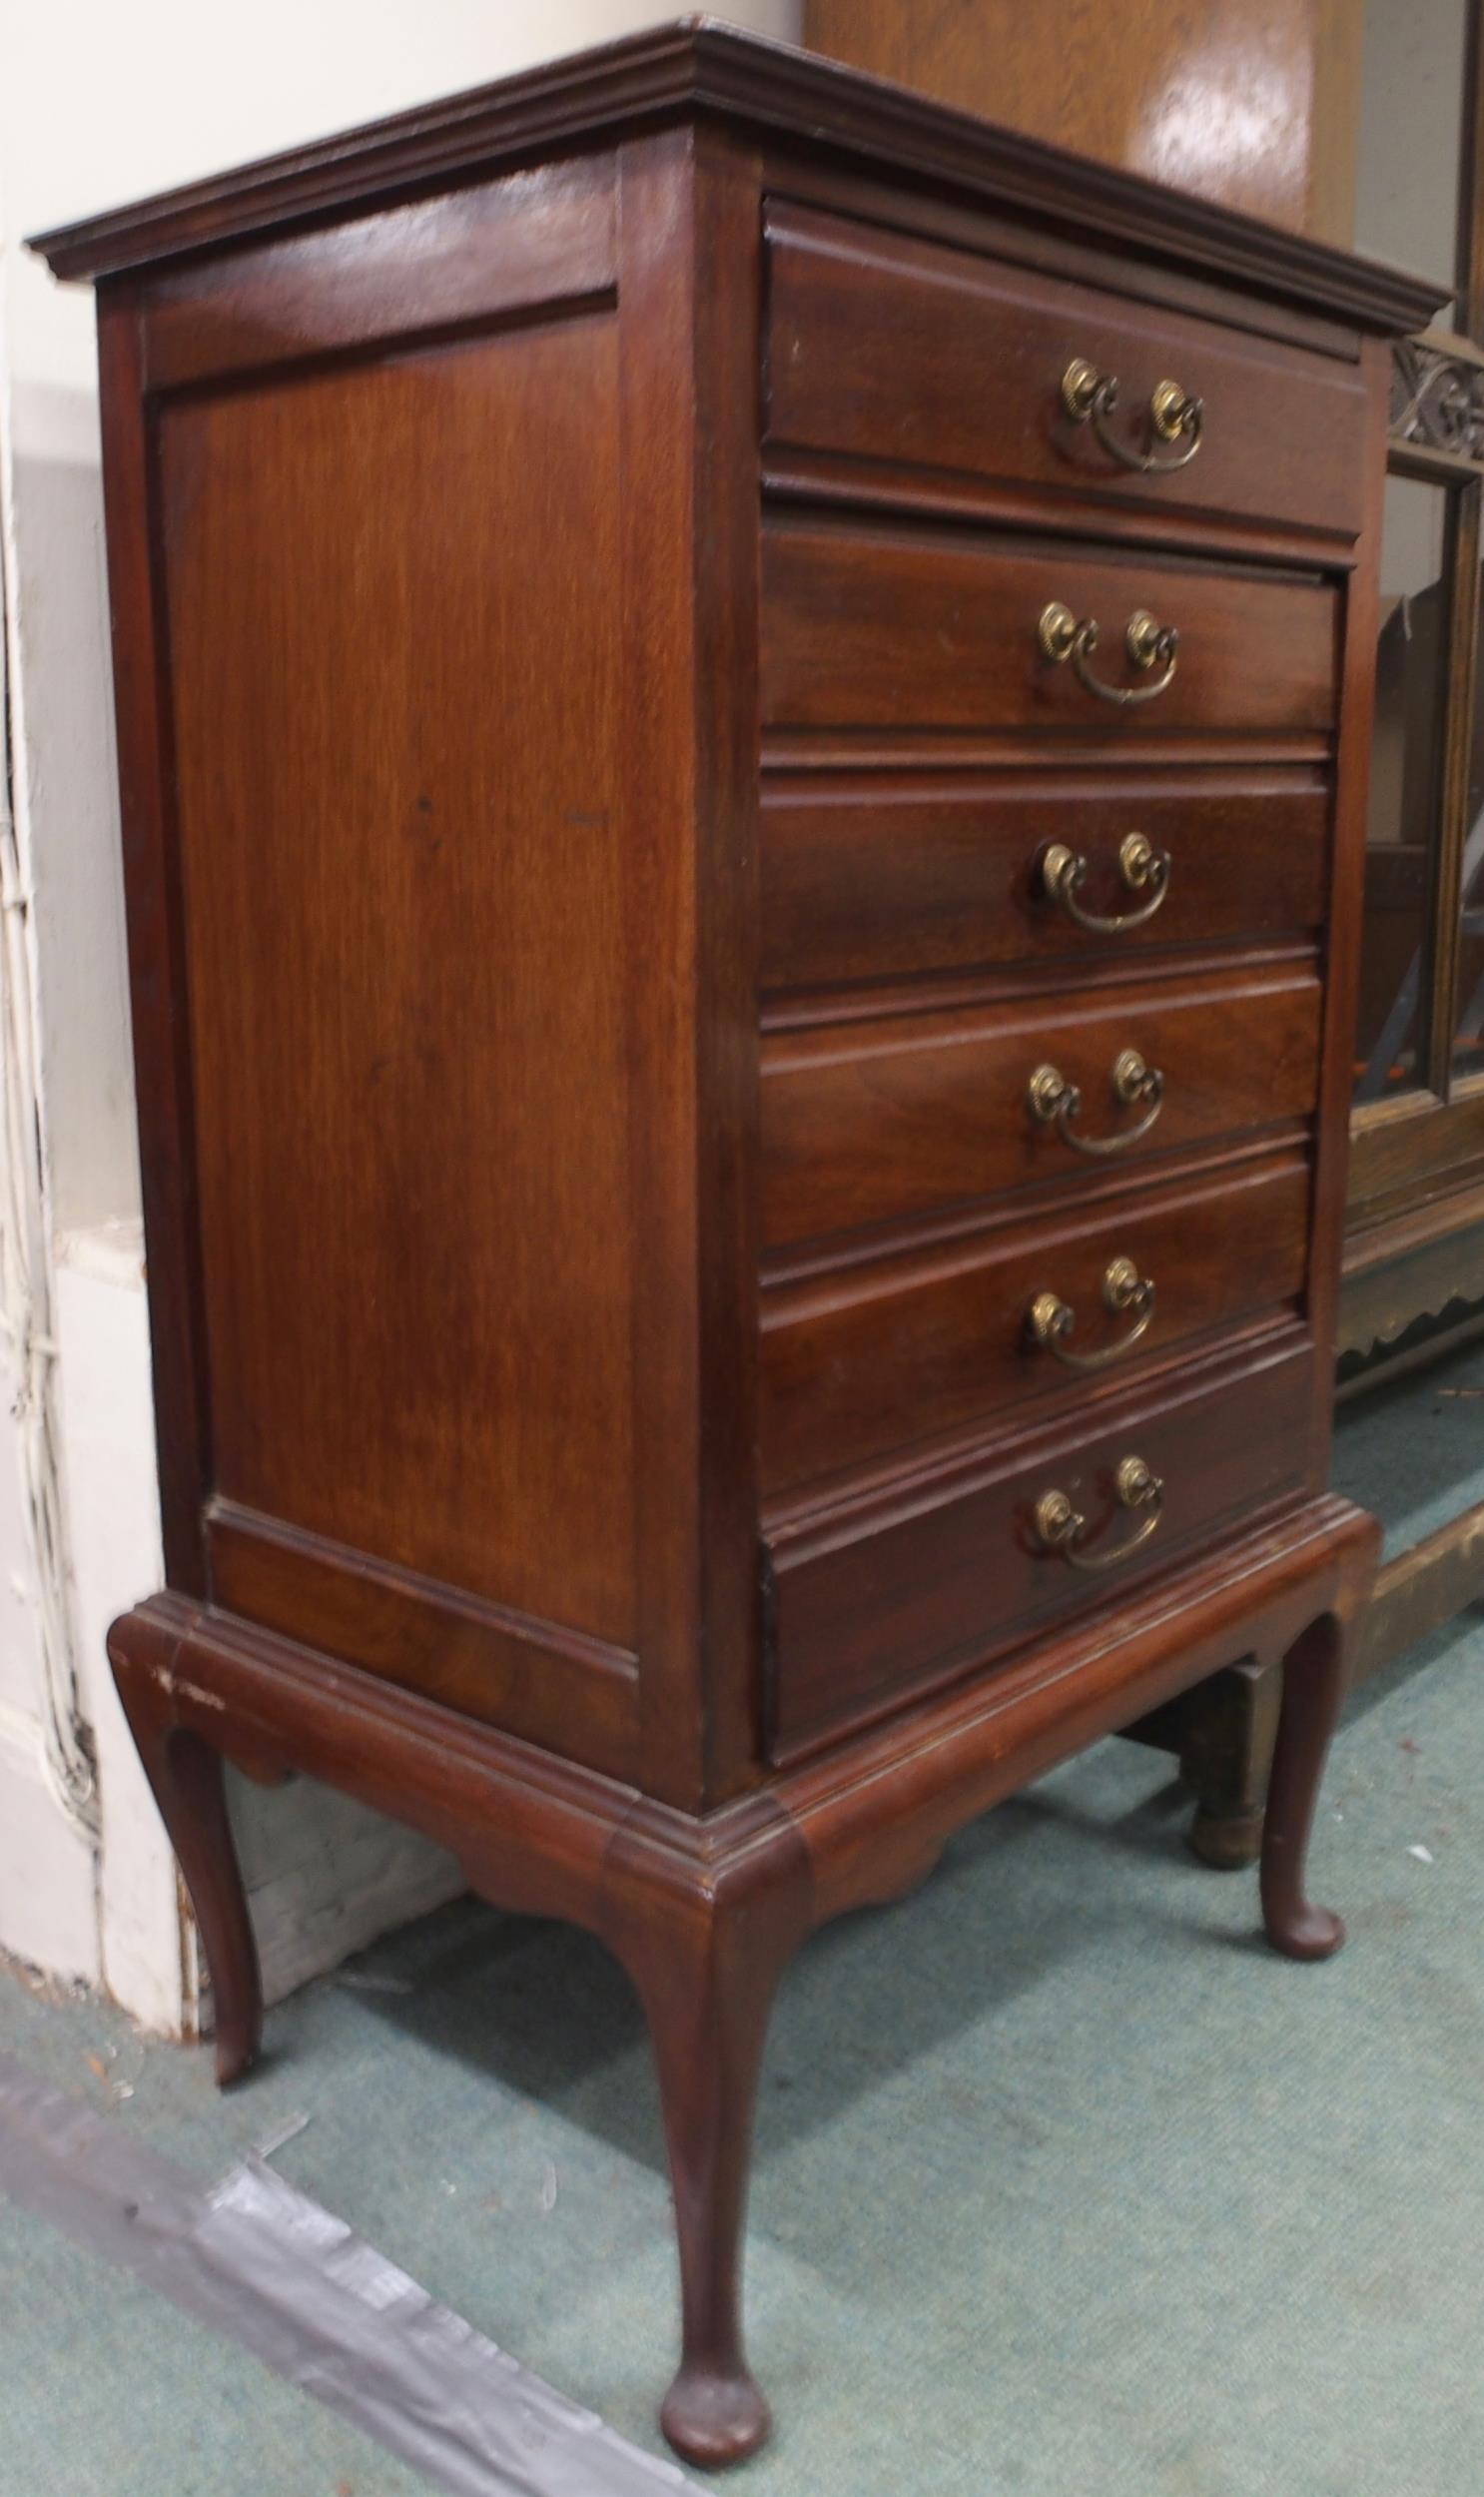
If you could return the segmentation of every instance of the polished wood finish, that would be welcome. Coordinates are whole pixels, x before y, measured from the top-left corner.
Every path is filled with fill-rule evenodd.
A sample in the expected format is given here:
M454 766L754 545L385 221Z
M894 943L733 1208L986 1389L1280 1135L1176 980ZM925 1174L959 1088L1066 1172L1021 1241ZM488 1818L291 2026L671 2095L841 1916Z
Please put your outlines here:
M1378 444L1382 332L1420 300L1405 281L694 22L50 238L54 267L99 278L116 682L169 1589L116 1627L114 1670L201 1917L228 2078L251 2064L262 2009L217 1762L322 1777L449 1845L484 1897L591 1926L631 1970L653 2032L677 2206L683 2357L662 2420L691 2461L738 2460L768 2424L743 2351L738 2291L751 2107L778 1973L812 1927L922 1879L951 1831L1069 1753L1247 1656L1289 1680L1264 1911L1279 1949L1333 1939L1302 1896L1301 1863L1337 1674L1374 1562L1375 1529L1323 1491L1374 566L1373 473L1352 474L1357 391ZM1220 394L1277 351L1336 414L1334 472L1296 516L1246 456L1179 502L1111 491L1073 466L997 486L929 465L764 442L771 349L767 245L802 213L895 236L915 284L935 252L979 256L968 296L1049 306L1091 284L1114 344L1211 328L1211 442L1229 442ZM1037 613L1056 594L1113 619L1157 602L1185 634L1167 709L1111 710L1037 655ZM1030 1298L1054 1287L1100 1344L1099 1279L1118 1251L1150 1266L1157 1316L1127 1364L1084 1379L1021 1346ZM1168 897L1139 929L1087 930L1037 896L1038 858L1054 835L1088 852L1087 905L1116 903L1110 862L1132 831L1169 850ZM1026 1107L1040 1061L1083 1088L1077 1135L1122 1134L1142 1114L1109 1093L1120 1048L1164 1073L1159 1117L1125 1155L1088 1158ZM962 455L951 358L919 334L922 458ZM1068 1551L1036 1521L1051 1489L1084 1516ZM1045 425L1040 377L1019 432Z
M640 1682L635 1653L416 1572L216 1495L207 1506L206 1529L212 1587L219 1601L266 1625L292 1629L330 1655L434 1693L447 1704L535 1741L550 1740L553 1726L563 1726L562 1747L589 1765L619 1776L633 1774L641 1755Z
M1034 1400L1086 1402L1094 1385L1120 1383L1205 1332L1298 1300L1303 1284L1309 1173L1306 1156L1293 1150L1233 1172L1228 1165L1156 1190L1105 1187L1070 1218L1041 1213L1031 1222L958 1238L947 1246L812 1274L768 1292L762 1308L762 1484L769 1499ZM1037 1289L1053 1289L1077 1314L1069 1351L1111 1363L1096 1375L1068 1368L1029 1334L1029 1310ZM1105 1307L1103 1286L1112 1256L1126 1256L1155 1289L1152 1319L1131 1341L1129 1319Z
M1081 494L1266 521L1320 533L1355 534L1367 422L1367 395L1355 367L1068 283L1051 289L1031 272L787 207L769 218L766 443L1074 488ZM1151 435L1147 407L1159 381L1171 377L1210 408L1196 455L1179 467L1133 473L1062 405L1061 380L1076 357L1118 379L1113 437L1130 455L1174 456Z
M1092 1607L1113 1583L1122 1594L1200 1534L1208 1536L1235 1514L1290 1497L1302 1484L1302 1428L1311 1367L1307 1350L1281 1335L1232 1376L1192 1363L1179 1382L1100 1408L1090 1430L1088 1413L978 1450L776 1524L770 1534L776 1633L770 1733L775 1756L784 1757L832 1724L873 1713L902 1692L976 1668L1035 1624ZM1039 1548L1032 1516L1046 1490L1064 1490L1089 1519L1089 1553L1109 1561L1130 1543L1132 1528L1112 1497L1113 1469L1128 1453L1141 1457L1165 1483L1156 1531L1102 1579L1084 1576L1063 1557Z
M1069 976L1154 950L1311 935L1325 907L1328 803L1324 774L1312 768L1138 772L1101 767L1092 771L885 775L769 774L764 783L760 829L761 977L767 990L788 991L1027 963L1064 966ZM1070 843L1089 863L1080 902L1089 913L1127 919L1149 899L1125 887L1116 870L1120 844L1137 831L1170 860L1167 885L1155 915L1120 932L1114 949L1047 895L1038 869L1052 843Z
M1304 1869L1324 1757L1336 1723L1346 1683L1346 1648L1333 1615L1311 1622L1286 1660L1260 1862L1262 1908L1269 1939L1285 1956L1302 1961L1328 1959L1344 1940L1344 1925L1333 1912L1310 1902L1305 1892Z
M1076 1185L1100 1166L1031 1112L1028 1096L1032 1076L1049 1060L1084 1098L1073 1132L1097 1144L1117 1143L1119 1168L1152 1169L1176 1153L1254 1128L1304 1120L1314 1108L1322 991L1310 961L1268 967L1037 997L1032 1003L885 1015L864 1022L770 1033L764 1047L761 1125L763 1236L770 1247L934 1214L1034 1183ZM1126 1048L1165 1077L1157 1118L1142 1136L1134 1134L1148 1113L1117 1101L1111 1074Z
M1125 623L1140 608L1180 631L1178 668L1167 689L1134 716L1150 734L1194 727L1287 736L1327 730L1334 719L1337 601L1329 587L1051 544L779 519L764 532L762 695L764 724L775 728L920 727L943 730L1023 729L1114 742L1124 715L1088 690L1070 666L1049 661L1038 642L1038 619L1052 600L1100 622L1102 637L1094 672L1118 691L1142 689L1122 649Z
M285 386L165 400L156 434L175 740L175 835L183 854L197 1137L197 1214L217 1495L311 1534L632 1655L637 1643L632 1380L633 1280L619 736L620 605L616 319L610 312L335 369ZM588 930L608 932L583 979L565 975ZM234 672L220 658L233 634L262 658ZM499 1245L486 1261L462 1253L468 1231ZM336 724L294 694L314 680ZM459 704L457 740L437 726ZM461 702L466 670L482 698Z
M140 312L145 387L156 392L315 361L360 346L370 329L402 342L565 302L599 308L617 290L619 261L617 162L604 153L340 224L333 253L319 230L237 253L230 290L224 291L210 265L191 261L162 275Z
M1089 9L1079 0L940 0L929 10L916 0L805 0L805 41L836 58L1088 153L1292 228L1346 243L1353 235L1362 11L1354 0L1121 0L1120 6Z

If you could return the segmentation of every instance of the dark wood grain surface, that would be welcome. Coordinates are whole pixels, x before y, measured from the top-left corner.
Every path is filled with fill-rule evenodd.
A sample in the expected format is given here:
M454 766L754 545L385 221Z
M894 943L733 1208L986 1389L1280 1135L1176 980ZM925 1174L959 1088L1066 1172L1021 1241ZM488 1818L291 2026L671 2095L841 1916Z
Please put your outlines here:
M1054 766L1032 773L770 774L764 782L761 833L761 973L767 989L800 991L995 965L1103 966L1178 946L1305 935L1322 921L1326 886L1327 782L1313 769L1068 771ZM1153 918L1113 933L1088 932L1042 887L1038 863L1053 842L1070 845L1089 865L1080 901L1089 913L1125 920L1148 903L1119 879L1120 842L1139 831L1170 860L1167 888Z
M379 340L387 345L480 324L565 301L612 296L618 280L618 201L616 165L609 154L528 172L235 253L227 286L218 267L196 260L162 274L143 309L141 325L146 386L159 393L208 379L287 368Z
M1348 0L1122 0L1116 9L1090 8L1084 0L1044 0L1034 9L1009 0L804 0L804 40L838 60L907 84L961 108L1005 115L1018 126L1113 164L1133 168L1291 228L1348 242L1353 237L1362 15Z
M1329 729L1335 715L1338 610L1334 592L1320 583L1180 565L1171 560L972 533L814 523L779 516L764 538L762 693L765 723L776 727L965 730L1033 729L1113 743L1133 719L1142 733L1192 728L1290 735ZM1123 645L1127 621L1141 609L1180 632L1177 671L1165 691L1134 711L1115 708L1086 688L1070 665L1048 661L1038 639L1039 618L1052 600L1100 624L1101 641L1092 667L1113 689L1137 691L1148 680L1129 664Z
M770 210L767 438L779 444L1008 478L1218 515L1247 515L1321 532L1353 534L1357 526L1368 399L1356 368L1063 282L783 204ZM1061 401L1061 381L1076 357L1119 384L1112 435L1127 453L1170 459L1185 445L1160 443L1147 420L1157 383L1170 378L1204 403L1198 448L1178 469L1135 474L1098 440L1091 423L1074 423Z
M1290 1340L1285 1348L1212 1379L1192 1365L1180 1382L1084 1418L960 1461L936 1477L921 1469L857 1508L834 1507L775 1531L771 1549L777 1580L777 1641L773 1685L772 1738L780 1756L833 1722L853 1722L927 1681L976 1668L1032 1623L1095 1604L1108 1588L1037 1545L1031 1512L1044 1491L1063 1490L1089 1520L1089 1549L1098 1556L1119 1553L1134 1529L1113 1497L1113 1469L1126 1454L1141 1457L1164 1481L1158 1528L1115 1569L1119 1592L1162 1565L1169 1554L1241 1513L1298 1492L1304 1477L1303 1427L1312 1355Z
M208 1309L216 1489L252 1509L627 1648L635 1645L634 1489L619 682L617 334L601 316L169 407L158 439L196 1090L202 1255Z
M762 1459L764 1488L772 1496L849 1470L890 1450L1045 1400L1084 1405L1099 1384L1115 1384L1214 1327L1231 1327L1254 1311L1296 1301L1304 1280L1309 1169L1305 1155L1289 1153L1242 1170L1111 1200L1106 1191L1093 1207L957 1240L947 1247L810 1277L769 1293L763 1309ZM1067 1351L1113 1358L1096 1373L1068 1368L1027 1333L1030 1305L1042 1290L1053 1290L1077 1315ZM1107 1310L1102 1286L1112 1258L1128 1256L1155 1291L1153 1319L1124 1353L1132 1322Z
M1084 1097L1074 1131L1099 1143L1127 1134L1144 1115L1114 1099L1110 1078L1119 1053L1131 1048L1164 1077L1163 1103L1148 1133L1127 1145L1125 1167L1148 1166L1199 1143L1261 1125L1307 1118L1316 1100L1321 989L1310 967L1297 964L1250 972L1212 971L1193 979L1009 1007L928 1013L770 1036L765 1048L762 1123L763 1236L770 1246L917 1216L1038 1181L1085 1181L1096 1166L1055 1127L1040 1124L1027 1105L1031 1077L1050 1062Z

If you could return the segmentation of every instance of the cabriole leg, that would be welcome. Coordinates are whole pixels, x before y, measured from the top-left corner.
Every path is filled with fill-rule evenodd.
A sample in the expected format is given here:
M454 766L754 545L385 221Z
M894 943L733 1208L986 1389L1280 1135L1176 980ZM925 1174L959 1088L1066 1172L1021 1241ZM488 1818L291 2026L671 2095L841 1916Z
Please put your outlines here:
M1309 1625L1284 1659L1282 1699L1268 1795L1261 1856L1261 1902L1267 1936L1275 1948L1290 1958L1306 1961L1325 1959L1341 1946L1345 1929L1336 1914L1310 1903L1305 1893L1305 1864L1323 1770L1346 1684L1346 1634L1339 1617L1328 1613Z
M138 1750L188 1890L202 1938L213 1991L216 2076L223 2087L242 2078L258 2059L262 2030L262 1994L259 1961L225 1795L223 1758L195 1731L172 1722L155 1678L116 1659L116 1679Z
M674 2198L682 2299L682 2359L659 2417L670 2445L689 2462L708 2469L739 2462L756 2450L770 2432L770 2412L746 2362L741 2319L741 2272L756 2090L768 2021L782 1969L805 1929L792 1891L769 1891L740 1875L729 1888L630 1896L608 1925L610 1940L628 1969L643 2003L654 2050Z

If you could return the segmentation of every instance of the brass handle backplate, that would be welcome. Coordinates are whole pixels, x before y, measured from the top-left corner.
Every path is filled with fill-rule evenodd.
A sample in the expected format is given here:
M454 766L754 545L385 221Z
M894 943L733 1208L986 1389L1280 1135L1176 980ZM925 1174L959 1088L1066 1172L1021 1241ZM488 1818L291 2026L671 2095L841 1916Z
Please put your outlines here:
M1035 1070L1028 1088L1028 1108L1039 1125L1055 1125L1065 1142L1082 1154L1104 1156L1125 1151L1149 1132L1159 1115L1164 1095L1163 1072L1147 1066L1137 1051L1127 1047L1118 1053L1110 1072L1110 1087L1115 1101L1126 1108L1144 1104L1144 1114L1135 1126L1104 1139L1081 1136L1073 1126L1082 1109L1081 1089L1066 1081L1057 1067L1046 1062Z
M1070 1348L1077 1322L1074 1309L1051 1290L1038 1293L1027 1314L1027 1335L1034 1348L1049 1350L1064 1366L1085 1372L1108 1367L1124 1357L1147 1331L1155 1311L1155 1285L1151 1278L1141 1276L1133 1260L1122 1254L1112 1259L1103 1278L1102 1297L1105 1309L1113 1316L1129 1315L1134 1321L1126 1333L1102 1349L1081 1352Z
M1070 661L1082 685L1099 699L1122 707L1146 703L1166 690L1176 672L1179 636L1176 626L1159 624L1146 610L1137 609L1128 617L1124 630L1124 646L1130 664L1140 672L1160 671L1148 684L1121 688L1108 683L1094 673L1089 662L1100 641L1100 625L1093 617L1079 619L1063 601L1050 601L1044 608L1038 622L1038 639L1043 655L1056 665Z
M1062 378L1061 397L1065 413L1077 423L1090 423L1104 449L1122 466L1139 473L1167 474L1189 463L1201 445L1204 411L1202 401L1167 379L1156 384L1148 405L1149 428L1156 444L1183 445L1170 457L1155 447L1141 453L1119 439L1110 423L1118 403L1118 377L1102 373L1085 358L1075 358Z
M1164 1484L1137 1455L1128 1455L1119 1460L1113 1479L1115 1504L1133 1514L1143 1513L1137 1531L1125 1542L1107 1552L1086 1552L1087 1520L1066 1493L1058 1489L1047 1490L1036 1502L1033 1517L1035 1535L1043 1553L1063 1558L1073 1567L1090 1574L1121 1566L1156 1530L1161 1514Z
M1043 850L1037 864L1037 882L1047 900L1060 905L1079 926L1094 933L1113 935L1136 928L1150 920L1161 907L1167 893L1170 864L1169 853L1155 848L1144 833L1134 830L1123 837L1118 850L1118 873L1127 892L1148 896L1138 908L1118 916L1106 916L1087 911L1080 898L1089 873L1089 859L1063 842L1052 842Z

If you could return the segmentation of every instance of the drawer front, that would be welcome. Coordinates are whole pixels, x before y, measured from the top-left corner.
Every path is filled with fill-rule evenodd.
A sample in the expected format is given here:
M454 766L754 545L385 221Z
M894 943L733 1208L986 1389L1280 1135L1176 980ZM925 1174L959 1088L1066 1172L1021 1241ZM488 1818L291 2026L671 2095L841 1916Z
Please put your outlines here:
M1328 731L1335 713L1338 604L1333 590L1302 577L1263 577L1053 542L780 520L764 527L761 697L764 721L772 728L1071 732L1109 737L1168 729L1313 734ZM1049 657L1042 645L1042 618L1054 607L1076 623L1097 622L1100 641L1090 656ZM1173 674L1161 658L1140 669L1128 656L1125 634L1144 615L1179 634ZM1095 683L1140 699L1120 707L1093 689Z
M765 987L785 989L1062 958L1092 965L1148 947L1296 935L1318 928L1325 906L1327 795L1318 771L1140 776L1007 775L994 779L765 781L761 841L762 974ZM1048 891L1040 862L1058 844L1087 864L1071 895ZM1135 846L1140 834L1153 855L1153 869Z
M1297 966L1279 971L1210 975L1195 983L1150 984L1010 1008L889 1018L770 1036L763 1049L762 1184L765 1244L775 1247L960 1206L1036 1181L1081 1181L1249 1128L1310 1116L1316 1101L1321 991L1311 971ZM1082 1095L1077 1115L1046 1121L1031 1108L1032 1080L1049 1068ZM1164 1080L1160 1100L1121 1101L1113 1089L1120 1060L1130 1051ZM1082 1152L1072 1138L1116 1146L1113 1155Z
M1040 1397L1086 1399L1090 1384L1136 1372L1196 1336L1295 1301L1304 1284L1310 1180L1306 1155L1294 1151L1231 1177L1105 1198L1075 1219L1022 1227L930 1255L822 1277L767 1294L763 1305L761 1450L764 1493L778 1496Z
M1296 1344L1214 1384L1208 1370L1159 1396L1025 1440L999 1462L865 1516L775 1537L771 1549L775 1578L772 1745L777 1758L840 1723L983 1660L1015 1639L1101 1599L1113 1599L1244 1514L1300 1490L1305 1480L1312 1355ZM1103 1574L1085 1574L1038 1539L1037 1508L1048 1493L1060 1493L1084 1520L1082 1556L1113 1563ZM1127 1457L1141 1460L1164 1484L1158 1509L1119 1506L1116 1469Z
M776 204L770 211L767 438L781 445L963 476L1071 490L1076 495L1352 536L1359 528L1368 410L1359 367L944 247ZM1203 403L1197 448L1182 464L1141 472L1125 467L1118 453L1170 462L1188 448L1189 434L1162 440L1150 416L1153 393L1170 380ZM1063 380L1075 358L1117 382L1115 408L1101 422L1074 419L1063 399Z

